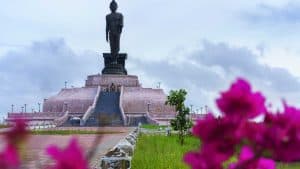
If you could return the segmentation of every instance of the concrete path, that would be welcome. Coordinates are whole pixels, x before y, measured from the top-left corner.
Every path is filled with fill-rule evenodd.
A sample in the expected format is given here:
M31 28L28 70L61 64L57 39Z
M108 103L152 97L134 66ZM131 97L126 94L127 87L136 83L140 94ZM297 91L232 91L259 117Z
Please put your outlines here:
M50 145L56 145L62 148L68 145L70 139L76 137L82 149L87 153L91 150L96 150L94 156L90 160L90 165L92 169L98 168L100 160L99 159L111 148L117 144L119 140L123 138L135 128L127 128L121 127L119 128L112 128L113 130L118 131L122 131L122 133L110 134L102 134L99 140L95 145L95 141L99 135L69 135L65 136L57 135L35 135L31 136L24 147L26 151L25 152L24 158L26 162L23 167L27 169L38 169L42 168L41 165L48 164L52 164L51 160L49 160L49 156L47 156L44 149ZM2 136L0 134L0 152L5 145L5 143ZM109 129L108 128L100 129L100 131L103 130L107 131ZM77 128L72 128L75 130Z

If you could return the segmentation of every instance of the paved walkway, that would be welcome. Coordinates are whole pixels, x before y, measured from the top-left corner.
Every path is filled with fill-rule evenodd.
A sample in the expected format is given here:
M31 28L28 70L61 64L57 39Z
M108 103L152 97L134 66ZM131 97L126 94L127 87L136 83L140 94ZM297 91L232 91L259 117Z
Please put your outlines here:
M63 136L57 135L34 135L30 137L25 146L26 152L25 150L25 155L26 163L23 168L30 169L40 169L41 164L45 164L50 163L49 158L45 153L44 149L49 145L54 144L58 146L63 148L68 144L70 139L74 137L78 139L80 145L87 153L91 150L96 150L94 155L90 161L90 165L93 169L100 165L99 160L108 150L117 144L119 140L125 137L129 132L133 131L134 128L115 127L109 128L95 128L92 130L120 131L124 133L109 134L105 134L101 135L100 140L95 145L95 139L99 136L95 135L76 135L72 136L72 135ZM5 144L3 141L3 137L0 136L0 152ZM82 131L87 129L81 128ZM75 130L79 128L73 128ZM69 131L71 128L68 128Z

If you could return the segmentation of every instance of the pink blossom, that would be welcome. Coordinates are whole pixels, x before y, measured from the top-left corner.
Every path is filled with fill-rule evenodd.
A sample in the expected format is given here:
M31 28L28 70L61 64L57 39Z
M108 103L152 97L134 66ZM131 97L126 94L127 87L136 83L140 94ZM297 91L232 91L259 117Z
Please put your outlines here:
M216 101L218 108L227 116L231 116L232 119L238 120L242 118L246 119L253 118L254 118L263 113L266 111L265 104L265 100L264 96L260 93L259 92L255 92L255 93L251 91L251 87L249 83L245 80L240 78L234 83L233 83L228 91L221 93L221 97L218 99Z
M243 121L240 126L238 130L238 134L243 140L247 139L247 141L255 145L255 146L258 151L263 149L263 148L269 144L270 140L267 140L265 134L267 131L266 126L264 123L260 123L247 121Z
M222 169L222 164L223 160L219 158L218 154L212 151L207 151L203 149L201 152L192 152L186 153L184 157L184 161L189 165L190 165L192 169Z
M14 125L12 129L5 133L5 138L6 138L8 143L11 144L17 144L25 140L27 137L29 133L26 129L27 125L25 120L21 118L16 118L13 122Z
M294 161L296 160L300 160L300 120L299 116L300 114L300 110L294 107L289 106L284 103L284 112L282 113L274 114L268 113L265 118L264 122L267 128L264 136L266 140L273 140L268 142L268 144L264 146L271 150L273 157L277 160L288 162Z
M196 136L200 137L202 142L210 142L219 140L230 139L239 140L239 139L236 133L236 132L239 125L240 124L232 122L230 118L225 117L221 118L216 118L211 114L207 114L203 119L199 119L192 129L193 134Z
M218 108L224 113L223 117L216 119L210 114L197 122L192 131L194 135L200 138L202 143L200 151L187 153L184 157L184 161L194 169L219 169L223 167L225 161L234 156L239 146L243 146L237 162L229 165L229 169L275 169L276 167L274 160L265 158L265 156L271 157L272 159L287 162L296 161L300 160L300 109L290 106L284 102L284 111L276 114L268 112L264 104L265 98L258 92L253 92L249 83L242 79L238 79L230 88L228 91L222 93L220 98L216 100ZM249 120L254 118L261 114L265 114L265 118L263 122L259 123L253 122Z
M227 160L229 157L233 155L235 149L236 143L237 145L240 141L240 137L237 132L239 127L239 123L233 123L230 119L230 118L225 117L218 119L214 118L211 114L208 114L204 119L198 120L197 124L193 127L192 131L194 135L200 138L202 142L202 146L201 148L215 152L223 156L223 161Z
M78 144L76 139L72 139L69 144L65 149L61 149L56 146L51 146L47 148L47 153L55 160L56 164L52 166L48 169L88 169L88 163L84 156L84 155Z
M28 135L28 131L26 129L26 125L25 121L20 118L18 118L13 121L14 125L10 130L4 133L4 137L6 138L7 144L4 151L1 153L0 154L0 168L3 169L16 169L20 167L20 162L21 164L20 157L18 152L18 148L19 144L20 143L25 140L25 139Z
M235 150L235 146L240 140L236 132L239 124L232 123L229 118L222 118L218 119L214 118L210 113L203 119L198 120L196 125L193 127L192 131L194 135L200 138L202 143L200 152L191 152L187 153L184 157L184 161L188 164L194 169L222 169L222 163L227 160L233 155Z
M15 146L10 144L8 144L3 152L0 153L0 168L3 169L18 169L20 166L20 162L19 155Z
M276 165L274 161L269 159L258 157L256 157L256 156L250 147L246 146L245 145L242 149L237 163L234 163L229 165L229 169L240 169L238 168L247 169L276 169Z

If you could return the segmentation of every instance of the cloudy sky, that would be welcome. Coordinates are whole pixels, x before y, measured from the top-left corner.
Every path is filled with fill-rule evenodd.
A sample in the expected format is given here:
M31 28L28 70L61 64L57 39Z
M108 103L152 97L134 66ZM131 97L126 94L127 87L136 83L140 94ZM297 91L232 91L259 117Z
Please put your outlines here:
M244 77L252 83L255 90L262 90L270 102L277 106L282 98L293 104L300 106L300 6L299 0L216 0L119 0L119 11L125 15L125 26L121 41L121 51L129 54L127 69L130 74L139 75L140 80L144 87L156 87L159 81L167 94L170 89L186 88L189 93L187 105L193 104L197 108L207 105L214 110L214 102L220 91L225 90L236 77ZM28 104L27 110L37 109L37 104L47 97L57 93L67 80L69 86L83 86L86 76L92 74L96 74L101 71L103 62L100 54L109 50L109 46L105 41L105 16L109 11L109 0L45 0L41 1L31 0L22 1L16 0L0 0L0 79L1 83L0 92L0 112L2 116L11 109L11 104L15 104L15 109L19 110L24 103Z

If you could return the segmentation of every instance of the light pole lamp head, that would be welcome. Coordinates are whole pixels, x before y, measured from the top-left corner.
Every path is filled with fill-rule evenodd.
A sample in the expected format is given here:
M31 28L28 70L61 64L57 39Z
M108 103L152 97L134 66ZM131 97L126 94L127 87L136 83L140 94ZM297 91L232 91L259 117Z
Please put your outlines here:
M112 13L113 11L113 13L117 11L118 5L116 1L115 0L112 0L111 4L110 2L110 9Z

